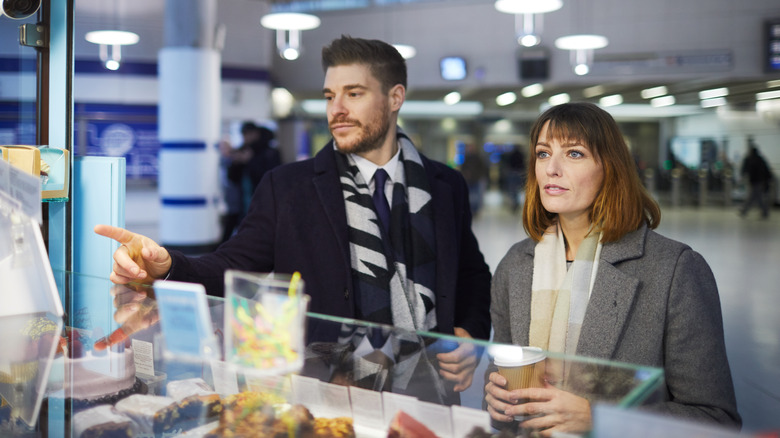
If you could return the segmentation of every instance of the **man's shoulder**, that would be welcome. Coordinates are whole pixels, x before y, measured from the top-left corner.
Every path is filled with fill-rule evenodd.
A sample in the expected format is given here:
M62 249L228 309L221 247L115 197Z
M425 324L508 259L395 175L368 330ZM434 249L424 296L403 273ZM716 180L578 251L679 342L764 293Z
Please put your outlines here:
M454 169L446 164L439 161L434 160L427 157L421 153L420 156L422 160L427 172L436 175L440 175L445 178L457 178L462 179L462 175L458 170Z
M309 158L302 160L283 164L268 171L273 175L273 179L280 179L285 180L293 178L299 178L306 175L314 173L314 158Z

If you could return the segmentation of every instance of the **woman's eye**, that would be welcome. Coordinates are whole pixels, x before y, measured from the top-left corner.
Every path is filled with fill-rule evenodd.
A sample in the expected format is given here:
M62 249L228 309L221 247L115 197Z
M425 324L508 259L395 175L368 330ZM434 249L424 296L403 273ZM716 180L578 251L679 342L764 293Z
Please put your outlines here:
M536 154L538 159L539 158L545 158L549 156L549 153L545 151L539 151Z
M583 153L579 151L574 150L569 153L573 158L580 158L584 157L584 155Z

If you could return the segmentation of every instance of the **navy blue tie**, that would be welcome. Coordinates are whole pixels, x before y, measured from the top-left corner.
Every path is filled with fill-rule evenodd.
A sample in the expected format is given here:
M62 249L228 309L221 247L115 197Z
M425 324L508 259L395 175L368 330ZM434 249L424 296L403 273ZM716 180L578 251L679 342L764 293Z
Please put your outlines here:
M388 178L389 177L387 173L384 169L378 168L374 175L374 185L373 202L379 219L387 235L389 235L390 217L390 209L385 192L385 185Z

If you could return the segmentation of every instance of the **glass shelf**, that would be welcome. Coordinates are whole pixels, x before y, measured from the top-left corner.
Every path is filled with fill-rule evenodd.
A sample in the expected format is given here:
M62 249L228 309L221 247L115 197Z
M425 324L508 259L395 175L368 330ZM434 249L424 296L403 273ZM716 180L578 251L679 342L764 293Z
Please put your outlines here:
M166 353L166 340L158 320L157 303L153 287L137 285L131 287L114 285L106 278L54 271L55 276L64 277L70 296L89 295L91 300L69 300L88 304L83 307L66 309L71 318L66 331L79 342L69 350L81 359L64 359L68 352L55 357L40 420L40 430L54 431L65 427L76 437L79 418L74 415L96 405L89 398L112 404L128 393L141 392L160 397L173 394L172 382L202 382L223 401L233 394L249 391L266 393L279 403L305 406L316 418L351 417L358 436L387 436L389 422L401 411L423 423L441 438L461 438L477 426L491 432L490 418L483 407L486 372L492 366L488 352L498 344L433 333L406 331L387 326L307 312L304 358L301 370L293 375L279 375L233 366L224 361L225 299L207 297L211 328L221 351L215 360L200 360ZM629 409L654 401L663 383L662 369L547 353L545 361L549 378L561 369L566 378L552 378L567 390L586 398L593 404L602 403ZM478 362L471 385L465 391L454 392L454 383L441 377L438 354L456 350L468 351ZM217 417L202 411L201 416L163 426L153 432L157 436L205 436L217 426ZM105 350L97 349L106 338L117 344ZM99 381L106 382L104 395L92 388ZM121 394L116 396L119 381L125 382ZM91 382L79 382L79 375L88 376ZM127 362L130 349L135 361ZM84 399L75 393L90 393Z

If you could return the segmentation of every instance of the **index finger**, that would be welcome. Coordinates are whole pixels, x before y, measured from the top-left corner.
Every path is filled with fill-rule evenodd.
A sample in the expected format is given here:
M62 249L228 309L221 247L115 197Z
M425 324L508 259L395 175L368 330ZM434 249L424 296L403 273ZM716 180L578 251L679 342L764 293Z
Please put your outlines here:
M121 326L108 336L100 339L95 342L93 346L94 350L100 351L104 350L117 343L122 342L128 338L128 336L125 332Z
M103 224L99 224L94 227L94 233L113 239L117 241L122 244L126 244L131 242L136 234L123 228Z

